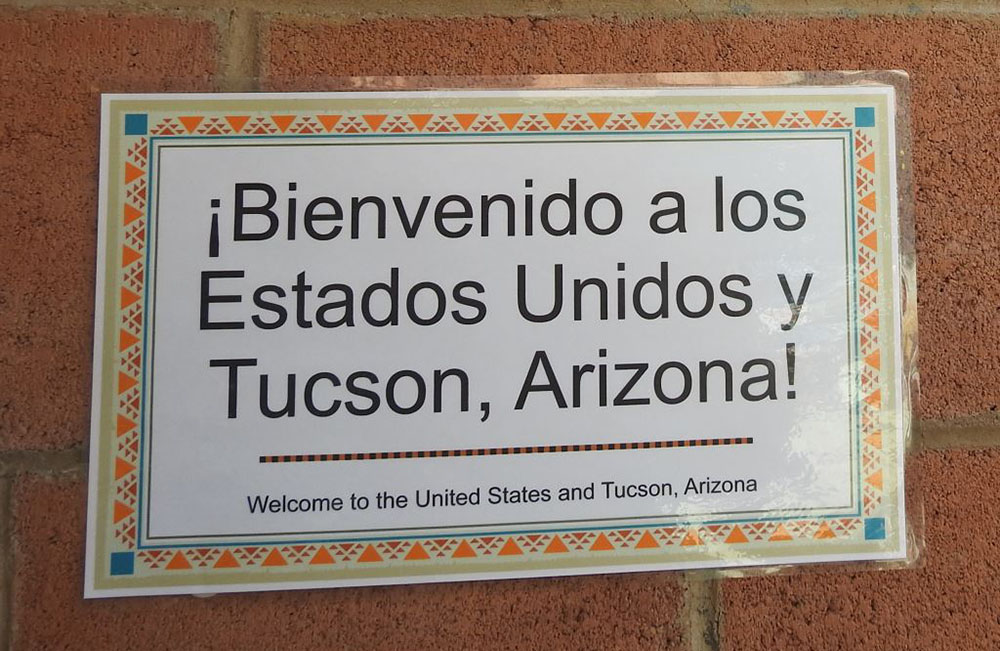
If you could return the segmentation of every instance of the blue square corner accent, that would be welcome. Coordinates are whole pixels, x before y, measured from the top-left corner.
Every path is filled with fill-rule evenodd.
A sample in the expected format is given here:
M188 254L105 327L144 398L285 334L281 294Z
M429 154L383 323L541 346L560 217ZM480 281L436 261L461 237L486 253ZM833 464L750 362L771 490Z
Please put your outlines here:
M134 552L115 552L110 554L110 573L112 576L119 575L132 575L134 572Z
M865 521L865 540L884 540L886 536L885 518L867 518Z
M146 135L148 126L148 118L147 114L125 114L124 133L126 135Z
M874 107L855 107L855 127L871 127L875 126L875 112Z

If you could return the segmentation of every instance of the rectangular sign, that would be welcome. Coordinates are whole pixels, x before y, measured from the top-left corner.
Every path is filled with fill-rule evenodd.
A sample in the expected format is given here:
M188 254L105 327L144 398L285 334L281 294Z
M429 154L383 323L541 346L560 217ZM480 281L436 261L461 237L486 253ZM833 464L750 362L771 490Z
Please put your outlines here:
M107 95L103 99L99 254L86 596L226 591L895 558L906 556L902 485L904 416L893 89L887 86L394 92L216 95Z

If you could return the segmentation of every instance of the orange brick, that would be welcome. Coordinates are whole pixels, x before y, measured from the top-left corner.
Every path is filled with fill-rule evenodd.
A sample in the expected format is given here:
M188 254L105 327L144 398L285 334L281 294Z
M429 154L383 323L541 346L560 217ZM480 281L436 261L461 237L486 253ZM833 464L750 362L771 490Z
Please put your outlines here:
M1000 102L1000 26L997 21L905 18L823 19L732 19L715 21L663 20L616 21L559 19L545 20L489 18L444 20L382 20L343 24L318 24L304 21L278 22L271 26L264 67L276 88L293 88L322 75L506 74L845 69L908 69L912 74L915 143L912 154L916 179L922 394L921 415L926 418L944 418L990 411L1000 403L1000 320L995 317L1000 298L1000 209L993 199L1000 194L996 140L996 107Z
M21 478L14 488L15 575L14 580L14 649L76 648L81 649L275 649L279 648L324 649L608 649L687 649L683 642L682 593L675 574L640 574L552 579L221 595L203 600L191 596L82 600L85 492L82 481Z
M950 649L994 651L1000 638L1000 624L993 605L1000 599L1000 568L997 564L997 532L1000 527L1000 504L994 496L1000 478L1000 450L976 451L956 450L924 453L911 468L923 486L927 523L924 565L918 569L880 572L829 573L727 580L723 587L723 649L746 651L780 649L896 649L911 651Z
M0 11L0 177L0 216L3 226L0 230L0 448L55 448L80 443L88 433L95 252L99 94L100 90L196 88L204 86L214 69L216 38L213 24L150 16L112 15L74 11Z

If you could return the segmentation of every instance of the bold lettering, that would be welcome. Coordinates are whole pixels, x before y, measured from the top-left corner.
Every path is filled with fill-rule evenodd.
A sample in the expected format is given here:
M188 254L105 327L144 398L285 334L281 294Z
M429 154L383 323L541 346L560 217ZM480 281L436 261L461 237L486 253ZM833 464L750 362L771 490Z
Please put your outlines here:
M521 410L529 394L537 392L550 392L556 403L561 408L567 408L567 403L545 351L536 351L533 357L518 396L514 409ZM535 384L534 379L539 367L541 367L545 375L545 383Z
M214 359L209 361L209 368L223 367L228 369L227 391L228 397L228 403L227 418L232 419L237 418L238 380L238 368L257 365L257 359L249 358L251 359Z
M241 295L210 295L210 284L213 279L234 278L243 278L246 274L240 270L226 270L224 271L202 271L201 276L200 309L200 330L243 329L246 325L241 321L220 321L214 322L210 320L209 311L210 305L216 303L240 303L242 299Z
M234 241L266 240L274 236L277 232L279 225L278 217L271 209L275 204L277 196L273 187L265 183L236 183L235 188L234 231ZM266 217L268 221L267 229L257 232L246 232L244 220L247 215L260 215ZM264 192L267 197L266 203L261 206L246 207L245 202L245 196L247 192Z

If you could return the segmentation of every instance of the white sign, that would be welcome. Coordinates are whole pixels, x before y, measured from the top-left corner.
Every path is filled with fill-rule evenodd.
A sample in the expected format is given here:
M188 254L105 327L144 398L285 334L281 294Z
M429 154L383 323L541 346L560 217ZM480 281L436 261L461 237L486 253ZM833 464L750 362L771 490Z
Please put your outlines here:
M904 557L901 445L903 425L892 93L887 87L835 88L389 93L105 97L102 174L102 270L99 288L87 594L91 596L303 587Z

